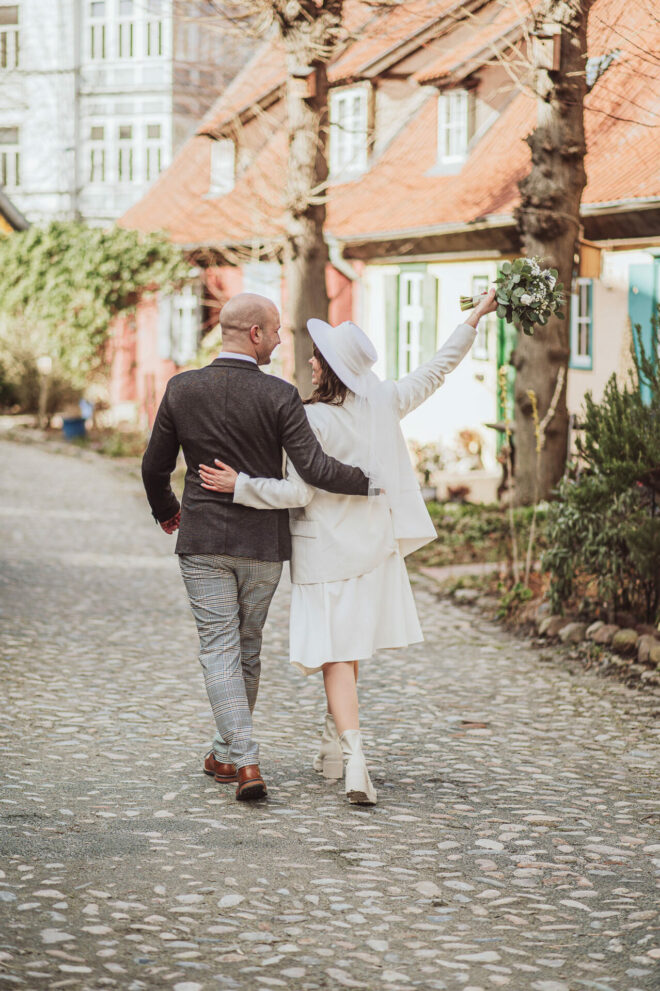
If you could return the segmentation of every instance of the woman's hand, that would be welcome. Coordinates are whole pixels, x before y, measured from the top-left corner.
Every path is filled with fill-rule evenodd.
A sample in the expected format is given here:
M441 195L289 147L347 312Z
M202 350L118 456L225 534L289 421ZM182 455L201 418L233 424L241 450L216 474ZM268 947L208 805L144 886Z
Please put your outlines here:
M481 317L489 313L493 312L497 309L496 292L496 288L491 288L488 292L483 294L483 298L472 311L469 316L464 322L476 329L478 322Z
M232 493L235 489L235 485L238 474L234 469L215 458L214 463L218 467L214 468L201 464L199 466L199 471L202 482L202 487L209 490L225 493Z

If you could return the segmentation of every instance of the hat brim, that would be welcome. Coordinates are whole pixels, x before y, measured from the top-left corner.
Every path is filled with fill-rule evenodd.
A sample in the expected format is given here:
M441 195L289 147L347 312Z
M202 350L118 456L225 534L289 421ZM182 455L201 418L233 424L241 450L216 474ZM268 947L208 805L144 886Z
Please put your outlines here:
M310 318L307 322L307 328L314 343L331 368L342 382L353 392L357 395L364 395L366 391L365 376L359 376L349 370L333 344L332 337L334 329L332 325L318 318Z

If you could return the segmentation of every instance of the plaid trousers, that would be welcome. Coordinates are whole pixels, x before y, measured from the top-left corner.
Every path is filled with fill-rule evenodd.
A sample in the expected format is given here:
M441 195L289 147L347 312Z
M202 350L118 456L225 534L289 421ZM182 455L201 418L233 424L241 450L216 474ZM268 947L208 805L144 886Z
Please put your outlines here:
M271 601L281 575L282 563L248 558L209 554L205 555L179 555L180 568L198 630L200 645L199 659L203 670L206 688L217 728L212 750L219 761L234 764L238 767L259 763L259 747L253 739L252 714L257 698L261 665L260 656L263 628Z

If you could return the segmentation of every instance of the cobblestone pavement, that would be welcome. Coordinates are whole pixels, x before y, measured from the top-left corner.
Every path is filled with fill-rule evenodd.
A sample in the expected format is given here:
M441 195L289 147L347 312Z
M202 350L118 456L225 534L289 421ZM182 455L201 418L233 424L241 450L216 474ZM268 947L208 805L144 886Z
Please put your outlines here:
M361 691L363 721L379 805L373 809L347 806L337 784L320 779L310 767L323 711L321 681L302 678L286 664L287 588L279 589L267 627L257 729L270 796L267 803L238 804L232 786L219 786L200 772L212 727L196 655L196 636L169 539L150 521L138 481L126 468L88 456L73 457L0 442L3 771L0 892L0 986L38 989L333 989L338 988L551 991L630 991L660 987L660 931L654 872L660 865L660 812L654 766L659 697L539 661L537 653L487 622L437 599L423 583L415 590L428 640L411 650L384 654L362 668Z

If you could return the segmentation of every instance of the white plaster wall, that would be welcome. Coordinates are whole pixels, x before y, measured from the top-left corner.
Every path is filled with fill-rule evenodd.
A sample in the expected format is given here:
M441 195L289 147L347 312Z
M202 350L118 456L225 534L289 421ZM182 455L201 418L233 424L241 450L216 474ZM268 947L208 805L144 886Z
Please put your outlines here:
M631 328L628 312L629 267L634 264L649 264L655 256L649 251L634 250L630 251L611 251L603 253L601 278L593 283L593 370L569 369L567 384L567 403L570 412L580 414L585 393L590 390L596 401L600 400L609 377L614 371L622 382L631 366L630 352Z

